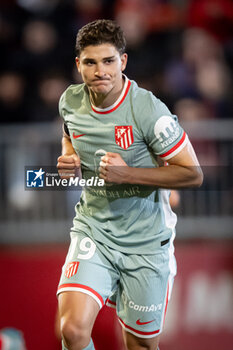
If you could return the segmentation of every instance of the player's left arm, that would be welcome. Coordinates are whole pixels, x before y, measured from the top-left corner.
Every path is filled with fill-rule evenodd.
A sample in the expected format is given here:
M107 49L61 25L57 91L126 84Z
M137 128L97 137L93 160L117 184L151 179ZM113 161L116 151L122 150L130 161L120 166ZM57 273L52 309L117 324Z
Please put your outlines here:
M105 156L102 157L100 165L100 177L104 179L107 182L137 184L149 185L167 189L177 189L187 187L200 187L203 181L203 174L194 150L189 140L185 147L177 154L168 160L169 166L154 168L139 168L129 167L118 153L112 153L108 152Z

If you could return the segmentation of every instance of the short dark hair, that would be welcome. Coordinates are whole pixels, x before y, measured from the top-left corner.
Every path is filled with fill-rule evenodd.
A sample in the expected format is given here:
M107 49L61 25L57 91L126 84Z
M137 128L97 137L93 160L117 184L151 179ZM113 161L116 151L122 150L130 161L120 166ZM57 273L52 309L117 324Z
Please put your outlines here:
M76 39L76 43L75 50L76 56L79 57L81 53L84 48L90 45L98 45L106 43L109 43L115 46L121 55L125 52L126 42L123 31L119 25L115 22L111 20L102 19L100 20L96 20L87 24L81 28L78 32Z

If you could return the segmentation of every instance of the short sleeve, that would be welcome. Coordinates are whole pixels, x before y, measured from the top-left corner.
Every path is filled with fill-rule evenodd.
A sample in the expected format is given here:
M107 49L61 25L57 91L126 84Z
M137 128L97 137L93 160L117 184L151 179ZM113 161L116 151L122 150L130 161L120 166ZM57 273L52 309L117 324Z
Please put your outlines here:
M66 120L65 115L66 117L65 100L65 91L61 96L59 102L58 109L59 107L59 113L63 120L63 131L68 135L66 136L70 136L69 131Z
M168 160L180 152L184 148L188 141L188 137L185 132L179 124L177 116L173 115L169 110L165 104L151 94L148 97L148 101L145 118L142 126L142 130L146 141L149 147L152 149L153 153L159 156L164 160Z
M59 114L64 120L64 111L65 95L65 91L61 96L59 100L58 108L59 110Z

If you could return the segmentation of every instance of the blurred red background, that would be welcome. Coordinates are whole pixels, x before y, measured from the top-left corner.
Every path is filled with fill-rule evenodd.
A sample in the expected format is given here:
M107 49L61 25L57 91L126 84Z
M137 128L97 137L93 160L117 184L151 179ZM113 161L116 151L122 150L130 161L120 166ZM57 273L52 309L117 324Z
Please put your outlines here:
M178 270L172 298L168 311L164 332L161 339L161 349L169 350L174 349L178 350L195 349L204 350L208 348L212 350L230 350L233 342L233 335L232 331L233 325L233 273L232 245L227 242L200 242L193 241L192 244L178 243L176 249L176 253L178 265ZM56 291L62 265L66 254L67 246L63 245L40 246L0 247L0 270L2 283L0 293L0 329L4 327L15 327L23 332L26 344L28 350L56 350L61 348L60 342L55 335L55 323L57 306ZM113 309L104 307L99 314L93 333L93 338L97 350L124 350L121 335L121 330Z

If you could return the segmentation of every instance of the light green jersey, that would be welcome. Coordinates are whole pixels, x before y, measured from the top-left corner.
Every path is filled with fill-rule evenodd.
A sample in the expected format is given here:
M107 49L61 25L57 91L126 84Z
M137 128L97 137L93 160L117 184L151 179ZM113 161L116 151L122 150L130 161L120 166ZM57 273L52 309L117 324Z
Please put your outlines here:
M126 163L132 167L150 168L158 166L157 157L167 160L180 152L187 142L187 136L180 126L176 116L172 115L166 106L150 92L141 88L133 81L128 80L125 76L124 89L116 102L111 106L105 109L97 108L90 103L88 90L85 84L72 85L62 94L59 105L60 113L69 131L73 147L80 157L82 174L84 178L88 178L92 174L96 175L99 167L100 157L106 152L112 152L119 153ZM123 184L121 185L107 184L103 187L85 188L82 193L80 201L77 205L73 231L81 230L87 233L96 240L122 252L134 254L151 254L157 251L161 245L161 241L174 238L174 230L176 222L176 216L172 211L169 204L169 191L145 186Z

